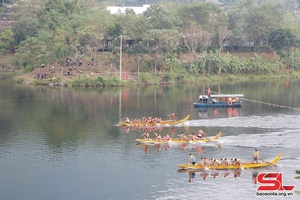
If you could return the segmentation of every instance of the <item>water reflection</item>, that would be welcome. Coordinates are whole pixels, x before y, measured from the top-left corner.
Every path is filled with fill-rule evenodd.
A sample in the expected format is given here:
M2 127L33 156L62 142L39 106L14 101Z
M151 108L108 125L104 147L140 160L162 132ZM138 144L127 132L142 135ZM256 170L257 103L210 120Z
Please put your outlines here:
M239 116L240 113L242 108L230 108L232 107L226 108L222 108L222 107L220 108L196 108L194 109L198 111L198 115L200 119L220 118L225 117L235 117Z
M196 179L197 176L198 178L198 174L199 174L199 179L206 180L210 179L225 178L231 177L236 178L240 178L242 174L242 170L238 169L239 170L229 171L211 170L206 170L200 169L196 170L186 169L180 169L176 171L179 173L188 173L188 181L190 182ZM256 179L257 174L257 172L255 177ZM255 179L251 180L254 181L254 180ZM200 172L198 173L196 172ZM254 178L254 175L253 176ZM255 183L256 185L256 182Z
M254 184L257 184L257 180L258 172L257 171L253 171L252 174L252 180Z
M150 132L159 131L159 132L163 131L163 127L161 126L145 127L136 126L132 127L124 126L119 126L123 131L124 132L127 134L129 133L129 131L137 132L141 131L146 132L144 131ZM175 127L172 127L171 129L171 133L174 134L175 132Z
M196 172L189 172L189 182L190 182L195 178L196 174Z
M179 173L188 173L188 181L191 182L199 177L200 180L205 180L212 179L210 180L221 178L240 178L243 170L239 169L235 170L230 170L226 171L220 170L215 170L191 169L180 169L176 171ZM255 171L252 172L252 182L255 184L257 184L257 177L259 173L259 172L255 170Z

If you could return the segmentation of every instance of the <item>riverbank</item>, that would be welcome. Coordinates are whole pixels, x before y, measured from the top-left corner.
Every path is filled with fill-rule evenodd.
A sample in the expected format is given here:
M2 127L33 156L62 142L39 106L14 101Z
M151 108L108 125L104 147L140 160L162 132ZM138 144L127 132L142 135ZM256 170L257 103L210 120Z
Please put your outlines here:
M109 57L99 53L96 58L98 62L93 63L88 61L84 61L80 65L74 62L62 66L55 63L49 63L37 67L32 71L26 74L20 67L12 66L11 61L15 59L12 55L6 55L0 59L0 73L10 73L15 75L15 80L21 84L36 85L63 86L96 87L114 86L135 85L161 85L183 83L221 82L254 80L271 79L287 79L300 78L300 72L296 71L288 71L284 69L269 73L265 73L231 74L223 73L219 75L213 74L201 74L193 72L188 73L188 71L183 73L182 70L174 70L170 71L162 70L139 70L137 62L132 56L125 54L123 55L122 69L120 70L116 63L109 62ZM276 59L276 55L269 53L262 53L261 56L268 60ZM185 54L180 57L180 62L189 62L191 58L189 54ZM255 55L251 53L238 54L241 57L246 58L250 58Z

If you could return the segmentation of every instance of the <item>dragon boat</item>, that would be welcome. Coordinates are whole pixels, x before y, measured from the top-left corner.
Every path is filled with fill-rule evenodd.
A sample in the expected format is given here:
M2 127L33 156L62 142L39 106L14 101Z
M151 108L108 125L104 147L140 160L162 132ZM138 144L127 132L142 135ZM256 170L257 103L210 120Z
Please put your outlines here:
M233 165L219 165L217 166L210 164L206 166L201 165L203 164L197 163L195 165L189 164L178 164L178 168L183 169L214 169L218 170L237 169L243 169L254 168L258 168L272 166L276 166L276 164L280 159L282 154L280 153L272 160L268 162L269 161L264 161L257 163L252 163L250 162Z
M216 136L209 138L201 138L196 140L192 140L190 139L184 140L180 138L171 138L170 140L166 140L146 139L136 139L137 144L138 143L151 144L155 144L172 143L181 143L179 144L186 143L196 144L199 143L205 143L218 140L221 136L222 133L220 131Z
M148 126L157 126L170 125L174 125L186 122L189 119L190 115L187 115L186 117L180 120L165 120L159 123L150 123L152 122L145 123L141 122L137 123L131 122L119 122L119 125L124 127L137 126L141 127Z

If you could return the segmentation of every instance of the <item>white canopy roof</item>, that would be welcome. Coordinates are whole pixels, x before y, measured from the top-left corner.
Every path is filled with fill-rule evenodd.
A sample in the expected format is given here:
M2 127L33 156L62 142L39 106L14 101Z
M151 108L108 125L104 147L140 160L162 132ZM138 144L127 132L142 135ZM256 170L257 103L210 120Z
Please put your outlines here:
M209 96L213 98L226 97L244 97L244 95L242 94L212 94Z

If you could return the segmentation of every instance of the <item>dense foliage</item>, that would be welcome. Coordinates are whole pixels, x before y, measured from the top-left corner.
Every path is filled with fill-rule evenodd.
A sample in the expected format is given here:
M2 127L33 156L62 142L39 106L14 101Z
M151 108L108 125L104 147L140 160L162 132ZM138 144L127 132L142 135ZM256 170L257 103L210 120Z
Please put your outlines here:
M300 62L299 38L300 34L300 27L296 24L300 18L297 0L272 0L268 1L242 0L221 1L225 6L196 1L164 2L166 3L152 4L142 15L137 15L131 10L126 10L126 14L112 15L106 8L108 3L104 2L73 0L61 0L41 1L32 0L28 1L17 1L14 10L16 23L11 27L0 32L0 50L16 52L17 58L14 64L19 64L29 71L37 67L42 63L57 62L63 64L66 57L72 58L76 61L83 59L93 59L95 51L99 50L111 52L111 61L117 67L121 35L123 39L123 50L134 56L139 62L144 72L149 71L154 72L163 71L165 75L163 80L178 79L182 80L185 73L227 74L264 73L270 74L285 68L299 70ZM274 60L265 60L257 54L251 59L241 58L225 52L238 52L249 51L253 52L274 51L281 57ZM180 54L189 52L192 56L188 63L179 59ZM143 54L150 54L152 59L148 60L143 59ZM171 74L174 70L181 73L181 77ZM203 55L197 56L199 52Z

